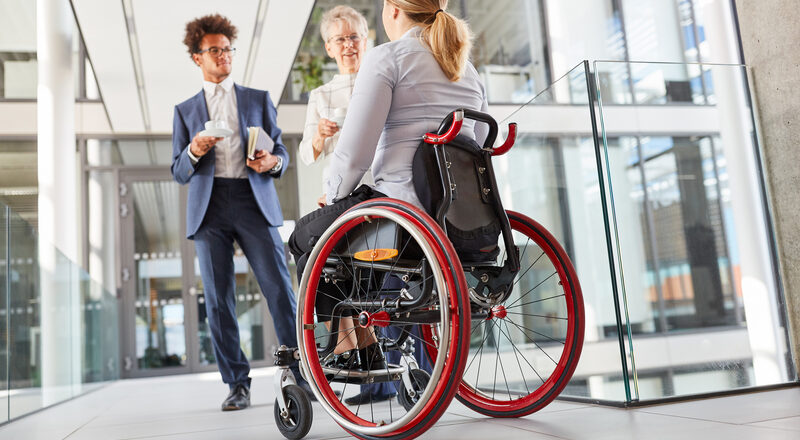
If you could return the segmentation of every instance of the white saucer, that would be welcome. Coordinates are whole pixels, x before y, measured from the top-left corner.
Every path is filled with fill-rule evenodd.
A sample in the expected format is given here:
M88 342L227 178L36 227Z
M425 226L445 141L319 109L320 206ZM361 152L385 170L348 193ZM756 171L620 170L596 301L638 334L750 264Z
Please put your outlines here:
M330 119L330 121L336 123L339 128L341 128L345 119L344 117L334 117Z
M202 131L197 135L203 136L224 137L232 136L233 132L231 129L224 128L215 128L211 129L207 129Z

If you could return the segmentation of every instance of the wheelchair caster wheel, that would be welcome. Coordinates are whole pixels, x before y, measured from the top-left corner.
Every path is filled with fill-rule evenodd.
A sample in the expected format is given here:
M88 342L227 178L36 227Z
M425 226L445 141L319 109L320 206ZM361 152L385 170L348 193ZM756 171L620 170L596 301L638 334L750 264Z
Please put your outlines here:
M274 405L274 418L280 432L288 439L294 440L303 438L309 431L312 423L313 415L313 410L309 399L305 391L300 387L296 385L289 385L282 388L287 404L287 410L282 414L277 398Z
M410 395L412 390L407 389L405 382L401 381L398 387L398 402L408 411L418 402L427 386L431 376L426 371L419 369L415 369L410 371L410 379L413 386L413 396Z

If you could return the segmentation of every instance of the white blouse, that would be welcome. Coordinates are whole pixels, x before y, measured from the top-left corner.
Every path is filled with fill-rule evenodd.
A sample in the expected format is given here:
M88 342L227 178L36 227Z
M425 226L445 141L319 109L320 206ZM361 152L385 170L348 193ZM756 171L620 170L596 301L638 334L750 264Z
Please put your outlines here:
M333 152L326 181L326 202L330 204L346 196L355 189L365 172L371 167L376 189L388 196L421 206L412 183L412 159L424 133L436 131L441 121L449 112L461 107L486 112L488 107L484 87L474 66L470 62L460 80L453 83L445 76L428 47L419 40L420 28L415 26L398 40L375 47L366 54L357 77L346 118L336 148ZM488 131L486 124L465 120L461 133L475 138L482 144Z
M323 118L333 121L335 109L340 108L346 109L349 105L356 74L336 74L331 81L311 91L309 95L306 118L302 141L299 146L299 157L307 166L318 160L322 160L334 150L340 135L341 130L331 137L325 139L323 150L315 161L312 141L317 131L319 120Z

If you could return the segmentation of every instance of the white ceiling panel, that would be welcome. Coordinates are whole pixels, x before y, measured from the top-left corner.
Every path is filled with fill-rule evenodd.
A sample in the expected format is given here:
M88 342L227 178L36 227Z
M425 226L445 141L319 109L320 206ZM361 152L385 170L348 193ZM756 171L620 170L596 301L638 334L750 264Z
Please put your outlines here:
M219 13L229 18L238 27L237 54L233 63L233 79L237 83L257 88L269 90L276 105L282 92L313 5L314 0L239 0L224 2L217 0L130 0L129 11L135 31L134 45L138 48L139 59L133 58L122 0L72 0L85 41L97 75L99 86L109 114L113 130L119 133L145 133L148 120L151 133L171 133L174 105L196 94L202 88L202 74L191 60L182 42L186 23L203 15ZM145 109L144 116L137 89L135 66L140 67ZM249 64L251 71L248 81L244 77Z
M71 0L98 80L98 85L107 109L112 129L117 132L144 132L144 125L136 85L133 63L131 58L125 18L121 1L95 0Z
M269 4L263 31L258 48L250 83L251 87L268 90L275 105L277 105L290 72L298 48L308 20L315 2L311 0L271 0Z
M186 49L182 42L186 23L198 17L215 13L228 17L238 29L238 39L232 44L238 50L233 62L233 80L241 84L252 38L259 4L259 0L240 0L225 2L217 0L199 0L176 2L166 2L162 0L133 0L133 8L141 57L145 90L150 112L152 131L157 132L170 132L172 128L173 107L201 90L203 78L200 69L192 62Z

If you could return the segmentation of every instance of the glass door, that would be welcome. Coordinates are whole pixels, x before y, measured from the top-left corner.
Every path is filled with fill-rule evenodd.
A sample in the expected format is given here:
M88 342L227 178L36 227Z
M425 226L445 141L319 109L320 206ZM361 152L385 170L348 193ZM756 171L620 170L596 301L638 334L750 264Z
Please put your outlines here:
M217 370L216 362L205 307L205 294L193 242L185 238L185 214L187 187L174 183L168 169L131 170L119 171L118 188L120 235L120 278L123 312L122 312L123 377L137 377ZM273 353L277 345L273 324L254 274L241 250L236 246L234 258L237 312L241 346L252 367L271 366L274 361Z
M123 311L122 315L123 375L127 377L151 376L191 371L192 357L189 323L191 314L184 263L185 248L184 217L186 190L172 180L168 170L126 171L120 171L118 184L120 235L120 275Z

